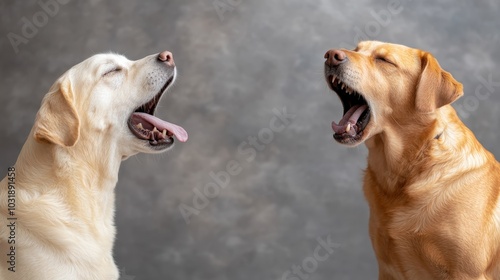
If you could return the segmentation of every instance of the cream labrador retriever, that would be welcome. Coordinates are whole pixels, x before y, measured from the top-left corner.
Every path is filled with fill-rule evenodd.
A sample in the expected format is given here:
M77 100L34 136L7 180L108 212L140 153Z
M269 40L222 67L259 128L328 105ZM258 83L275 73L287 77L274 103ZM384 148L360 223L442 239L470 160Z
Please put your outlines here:
M114 217L115 201L114 190L121 161L137 153L159 153L170 149L174 143L174 136L183 143L189 137L183 128L155 117L154 113L160 99L176 79L176 70L172 54L165 51L136 61L131 61L120 55L112 54L98 54L73 67L59 78L44 98L33 127L12 170L15 180L4 178L0 184L0 218L11 223L10 228L2 225L0 229L0 280L97 280L118 279L119 272L113 260L112 251L115 234Z
M328 85L339 96L344 108L344 115L340 121L331 123L336 142L352 146L365 142L369 151L368 164L364 179L364 191L370 207L370 235L379 266L379 279L500 279L500 165L491 153L484 149L472 133L460 120L450 104L463 95L461 84L440 67L436 59L427 52L400 45L367 41L359 44L355 50L333 49L326 52L325 75Z

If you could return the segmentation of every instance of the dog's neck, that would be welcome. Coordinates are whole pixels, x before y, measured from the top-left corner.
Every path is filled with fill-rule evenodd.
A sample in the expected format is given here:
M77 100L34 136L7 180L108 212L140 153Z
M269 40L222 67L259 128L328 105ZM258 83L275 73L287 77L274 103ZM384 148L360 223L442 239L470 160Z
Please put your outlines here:
M63 147L53 144L35 141L32 132L23 147L20 154L16 165L21 163L23 167L19 172L26 170L28 176L21 176L20 179L29 180L39 178L39 176L29 176L29 172L35 171L45 173L43 178L56 181L67 180L76 184L80 187L85 187L97 190L112 190L116 184L118 177L118 173L122 157L117 150L109 149L103 150L102 147L107 147L112 146L95 139L90 139L80 138L74 147ZM46 182L39 182L35 185L43 184ZM60 187L56 185L52 187Z
M118 178L118 173L121 162L121 156L117 150L109 149L104 150L103 147L118 146L101 143L107 139L94 138L85 140L85 136L81 137L74 147L62 147L54 144L38 142L33 138L33 130L23 147L16 163L16 168L19 191L25 190L30 193L47 194L57 192L59 197L64 197L63 203L65 208L76 216L73 218L104 223L109 225L113 224L114 208L114 191Z
M468 156L466 151L462 150L461 146L457 146L456 139L475 139L472 133L464 126L451 106L447 105L439 109L435 113L425 116L420 119L386 125L382 133L376 135L365 142L369 151L368 160L368 170L380 186L384 188L386 193L398 192L404 187L412 184L412 180L423 176L432 170L436 175L447 169L442 168L448 164L449 169L449 158L456 158L458 153L464 156L463 161ZM426 157L435 157L435 165L431 166L426 164ZM443 160L443 167L438 163Z

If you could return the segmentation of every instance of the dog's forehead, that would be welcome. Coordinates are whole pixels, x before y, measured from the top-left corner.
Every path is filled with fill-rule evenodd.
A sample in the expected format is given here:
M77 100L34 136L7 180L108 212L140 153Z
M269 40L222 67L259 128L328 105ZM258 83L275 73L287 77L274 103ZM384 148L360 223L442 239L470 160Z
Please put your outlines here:
M126 65L131 62L131 61L124 56L119 54L111 53L105 53L103 54L97 54L93 56L88 59L90 64L93 66L99 66L105 64L111 64Z
M357 45L356 50L357 52L374 53L382 54L389 53L396 53L402 55L406 54L408 55L412 55L420 51L403 45L397 44L388 43L377 41L362 41Z
M358 51L367 51L372 50L378 47L383 44L384 44L383 42L375 41L360 41L355 49Z
M102 53L94 55L80 63L74 66L75 70L81 69L87 71L90 69L97 69L103 65L114 65L118 66L125 67L133 61L131 61L125 57L125 56L113 53Z

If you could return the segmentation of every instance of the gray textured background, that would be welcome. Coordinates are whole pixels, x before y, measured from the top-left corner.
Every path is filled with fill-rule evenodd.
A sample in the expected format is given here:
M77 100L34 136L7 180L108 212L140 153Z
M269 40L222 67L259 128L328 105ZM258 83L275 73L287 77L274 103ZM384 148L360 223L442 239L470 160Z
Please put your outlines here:
M361 191L361 178L367 152L365 147L348 149L333 142L330 122L341 118L341 105L324 83L322 74L323 54L328 48L353 45L359 38L356 29L368 33L368 38L400 43L431 51L445 68L464 84L465 97L457 101L456 106L466 105L460 115L485 146L500 158L500 148L497 144L500 113L500 87L496 85L484 100L473 96L481 81L476 75L499 82L500 44L499 1L441 1L432 5L421 1L400 0L402 11L377 24L372 13L388 13L387 1L313 1L291 0L282 1L218 0L214 2L231 8L219 17L212 0L138 1L72 1L59 7L59 11L15 52L7 37L9 31L21 35L22 17L31 19L42 9L35 0L23 1L3 0L0 4L0 113L0 168L2 174L13 164L29 132L43 96L58 76L73 65L96 53L114 51L135 59L167 49L173 52L180 75L175 88L163 101L157 115L184 126L190 135L189 141L160 156L140 155L123 162L117 189L117 237L115 255L118 266L131 276L122 279L279 279L293 265L299 265L312 254L318 244L316 238L329 236L339 247L309 275L309 279L376 279L377 269L367 232L368 209ZM201 189L212 180L208 173L222 171L229 160L241 162L242 170L220 194L186 224L178 209L180 204L193 205L194 188ZM238 145L268 126L275 108L284 108L297 116L284 131L275 134L273 140L250 163L237 149Z

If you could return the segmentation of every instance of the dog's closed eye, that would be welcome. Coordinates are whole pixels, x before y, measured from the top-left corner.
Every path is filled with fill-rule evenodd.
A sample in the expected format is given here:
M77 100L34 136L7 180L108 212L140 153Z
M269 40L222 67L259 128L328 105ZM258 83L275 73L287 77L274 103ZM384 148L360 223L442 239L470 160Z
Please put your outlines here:
M396 64L387 58L382 56L376 56L375 59L377 62L381 62L390 64L394 66L398 66Z
M115 68L111 68L111 69L106 71L102 76L105 77L103 76L107 76L118 73L118 72L122 71L122 68L118 67L113 67Z

